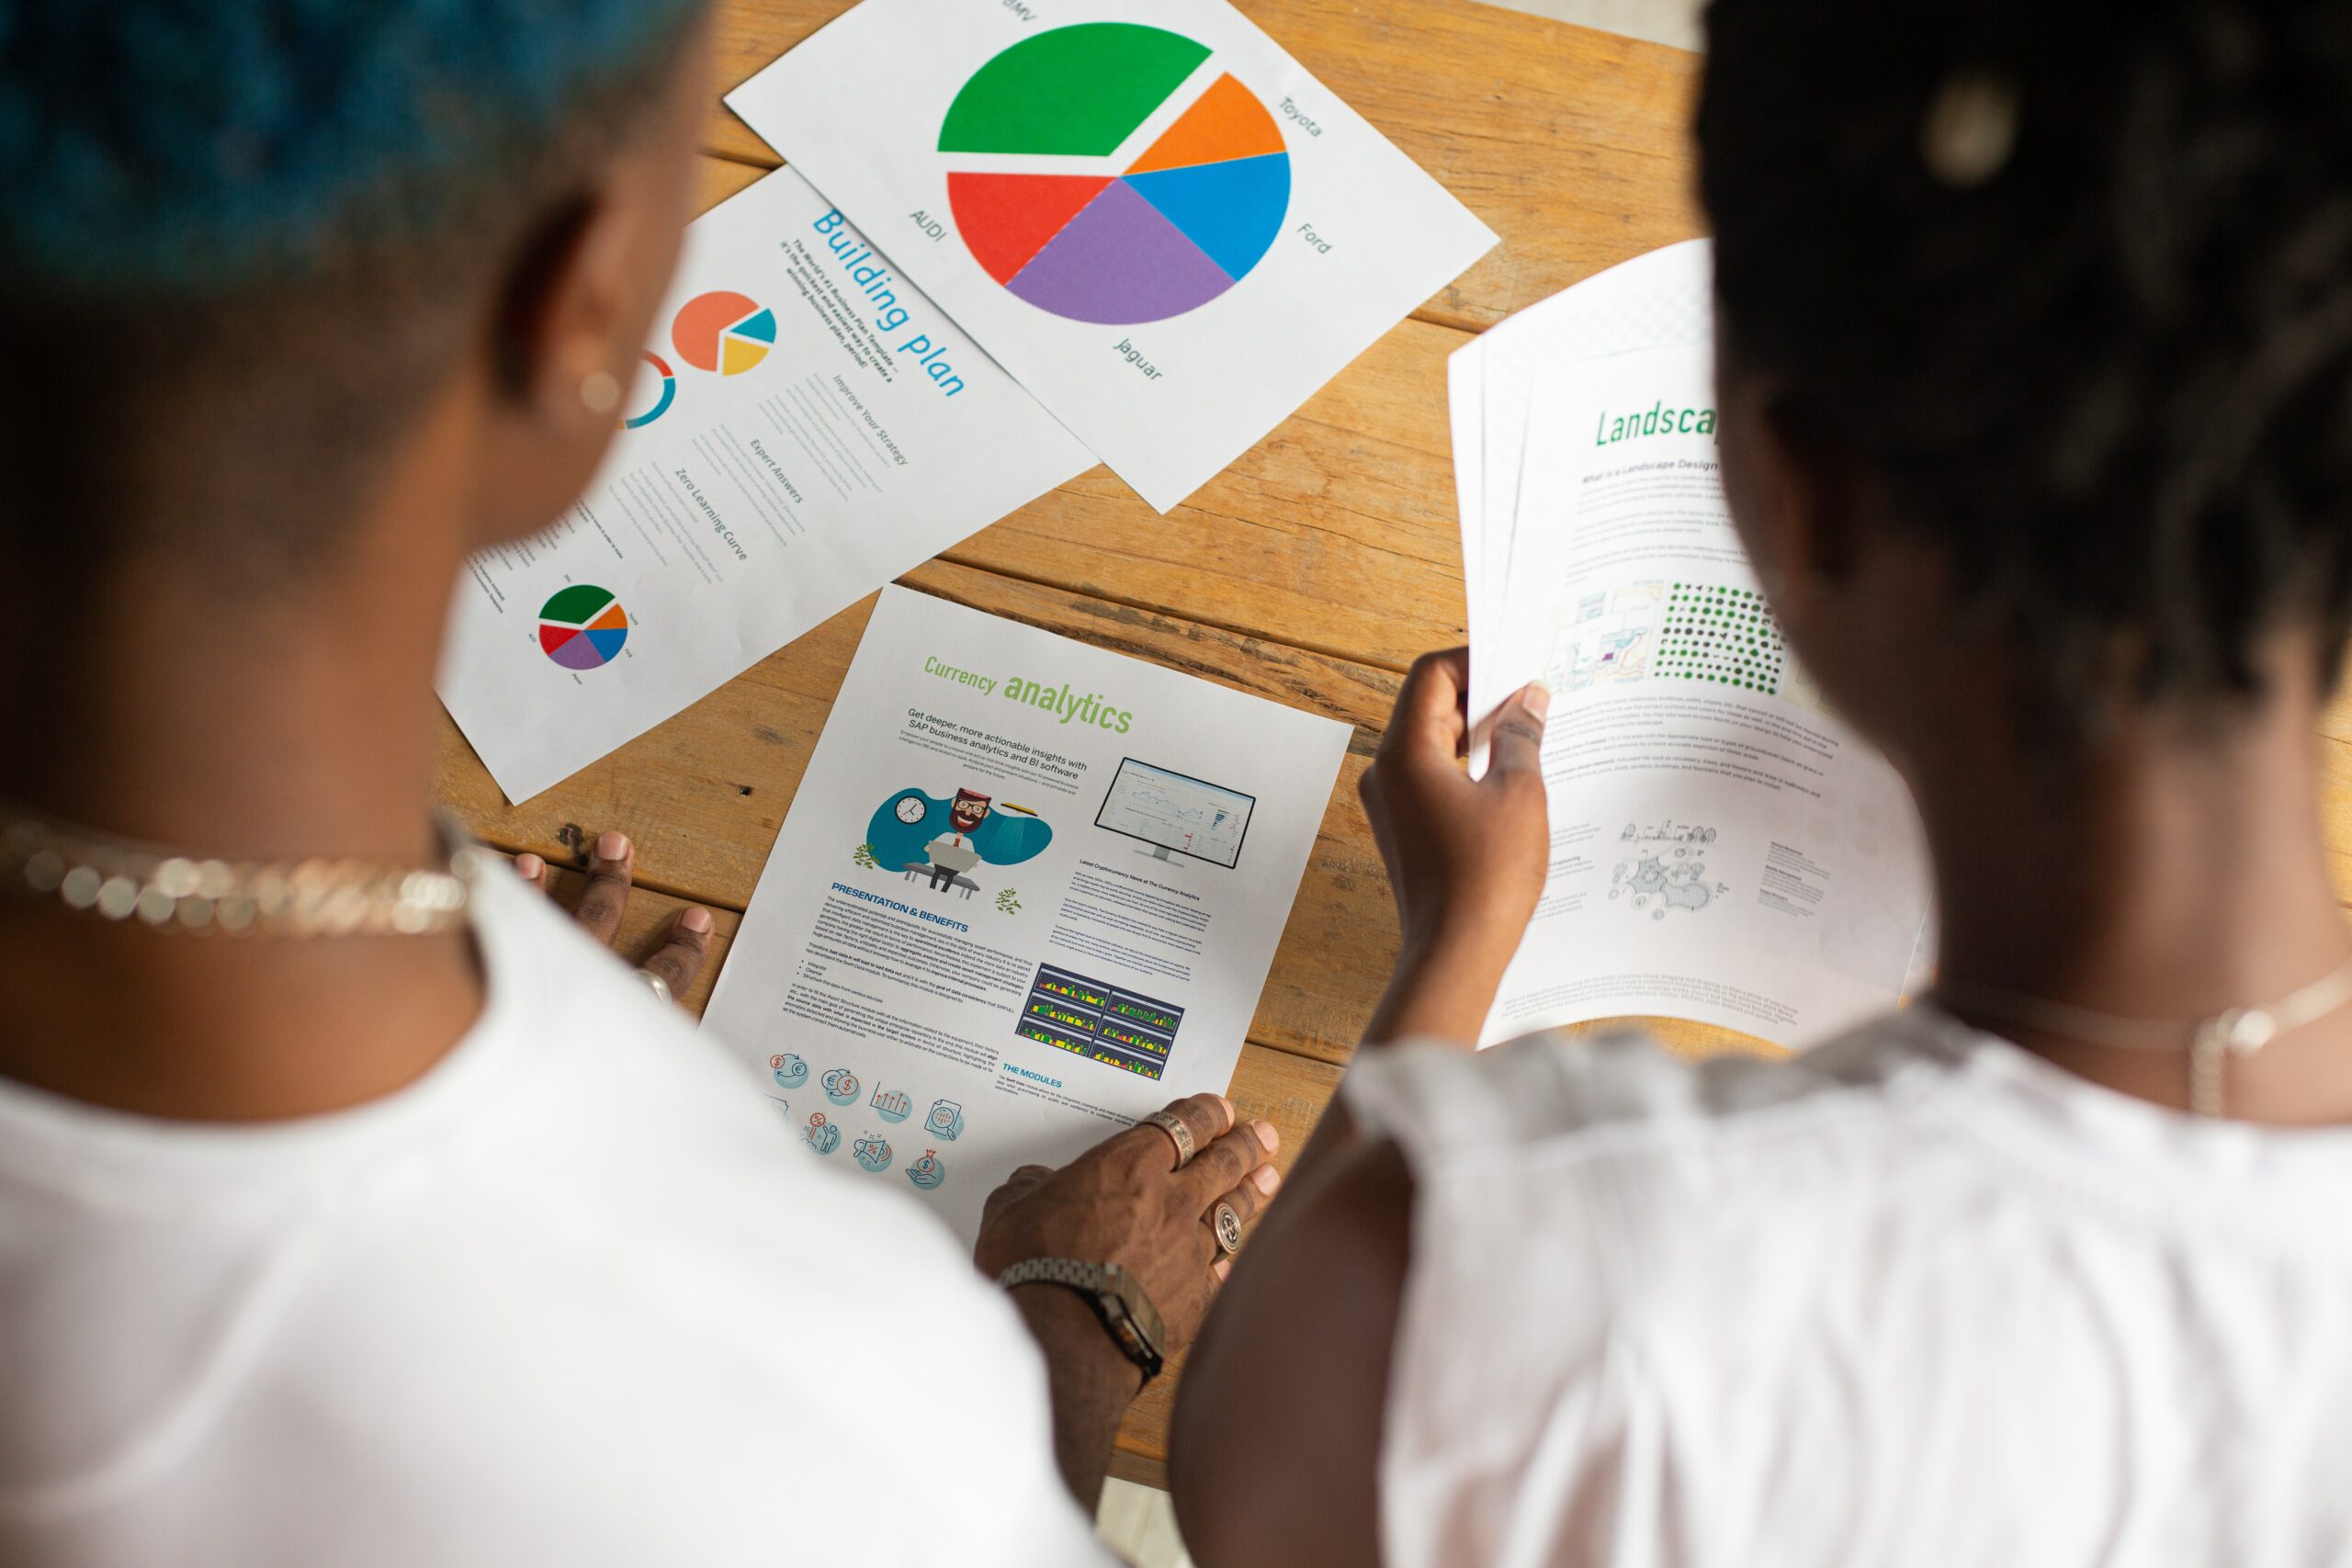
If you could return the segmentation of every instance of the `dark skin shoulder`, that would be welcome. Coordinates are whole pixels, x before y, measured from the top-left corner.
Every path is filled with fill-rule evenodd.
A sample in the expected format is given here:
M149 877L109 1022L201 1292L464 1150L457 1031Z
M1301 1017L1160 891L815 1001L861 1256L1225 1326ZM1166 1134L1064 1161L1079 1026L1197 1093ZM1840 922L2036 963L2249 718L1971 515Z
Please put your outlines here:
M1170 1483L1185 1543L1203 1568L1315 1568L1325 1563L1360 1568L1378 1562L1377 1475L1392 1349L1408 1265L1415 1184L1396 1143L1363 1133L1341 1099L1331 1105L1241 1257L1200 1336L1179 1389L1170 1438ZM1359 788L1396 902L1403 942L1392 981L1367 1026L1362 1051L1380 1052L1403 1040L1470 1049L1543 886L1549 834L1540 761L1547 694L1532 686L1505 705L1494 730L1492 766L1475 783L1459 765L1467 737L1467 649L1425 655L1404 680L1394 717Z
M1204 1568L1363 1568L1379 1561L1376 1483L1391 1358L1409 1258L1414 1181L1401 1150L1385 1138L1341 1148L1264 1216L1256 1243L1241 1258L1194 1349L1178 1399L1171 1433L1171 1480L1180 1528L1191 1554Z

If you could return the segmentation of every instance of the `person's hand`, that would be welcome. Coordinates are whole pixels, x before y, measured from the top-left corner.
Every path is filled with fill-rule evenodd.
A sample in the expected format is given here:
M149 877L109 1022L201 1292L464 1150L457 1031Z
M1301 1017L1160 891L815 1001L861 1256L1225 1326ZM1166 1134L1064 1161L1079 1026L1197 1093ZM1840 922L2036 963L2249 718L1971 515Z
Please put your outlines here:
M591 848L586 869L587 884L573 915L579 924L595 941L609 947L616 941L627 905L633 874L633 845L624 834L609 830L599 836ZM678 912L661 948L639 967L665 981L673 998L684 998L703 967L709 951L713 923L710 912L691 905ZM537 853L524 852L512 862L517 874L545 893L549 889L549 865Z
M1397 975L1367 1038L1377 1040L1410 1033L1469 1043L1542 894L1549 860L1549 831L1541 752L1549 693L1533 683L1506 702L1492 730L1490 766L1482 780L1471 781L1462 762L1470 727L1466 711L1468 649L1459 648L1424 655L1408 672L1374 762L1363 777L1359 791L1397 905L1403 942Z
M1549 857L1549 829L1540 755L1550 694L1540 683L1528 686L1502 705L1492 733L1490 768L1475 783L1461 764L1469 730L1466 712L1467 649L1459 648L1424 655L1408 672L1380 747L1359 788L1366 814L1387 870L1408 952L1449 941L1477 936L1515 947L1542 892Z
M1280 1143L1274 1127L1261 1120L1237 1126L1231 1103L1220 1096L1204 1094L1174 1101L1167 1108L1189 1128L1196 1154L1179 1170L1173 1136L1148 1121L1104 1140L1058 1170L1035 1165L1019 1168L987 1200L974 1256L979 1269L991 1280L1014 1264L1047 1257L1120 1265L1142 1284L1161 1319L1170 1356L1191 1342L1231 1263L1217 1243L1210 1223L1220 1201L1246 1223L1281 1186L1269 1159ZM1038 1283L1015 1288L1013 1301L1046 1354L1054 1403L1057 1458L1073 1495L1091 1509L1098 1495L1118 1417L1141 1386L1142 1377L1081 1298L1065 1287Z
M1236 1127L1231 1104L1221 1096L1202 1094L1175 1101L1167 1108L1191 1129L1196 1153L1180 1170L1171 1134L1148 1121L1106 1139L1058 1170L1035 1165L1019 1168L986 1201L974 1259L991 1279L1013 1264L1042 1257L1063 1257L1091 1263L1117 1263L1141 1282L1161 1317L1170 1354L1190 1342L1231 1261L1219 1248L1210 1224L1216 1203L1228 1202L1246 1223L1278 1189L1281 1179L1268 1162L1280 1141L1272 1124L1260 1120Z

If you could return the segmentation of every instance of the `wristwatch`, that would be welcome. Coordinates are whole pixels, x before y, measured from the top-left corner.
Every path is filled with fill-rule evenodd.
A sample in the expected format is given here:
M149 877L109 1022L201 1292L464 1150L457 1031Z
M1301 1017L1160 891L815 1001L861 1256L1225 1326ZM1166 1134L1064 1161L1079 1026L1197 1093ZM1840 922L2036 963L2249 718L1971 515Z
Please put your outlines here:
M1038 1258L1013 1265L998 1275L997 1285L1007 1290L1029 1283L1048 1283L1070 1289L1087 1299L1119 1348L1142 1370L1146 1382L1159 1372L1165 1361L1161 1348L1165 1337L1161 1319L1140 1281L1119 1265L1088 1263L1063 1258Z

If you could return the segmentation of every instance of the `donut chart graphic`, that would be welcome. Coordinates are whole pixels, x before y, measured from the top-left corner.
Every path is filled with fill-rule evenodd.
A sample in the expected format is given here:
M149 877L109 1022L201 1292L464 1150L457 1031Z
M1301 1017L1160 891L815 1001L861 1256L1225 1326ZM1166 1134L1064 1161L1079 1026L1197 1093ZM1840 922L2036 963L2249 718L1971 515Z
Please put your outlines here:
M618 655L628 639L630 623L624 609L610 591L592 585L577 584L561 589L542 604L538 637L543 652L557 665L576 672L601 668Z
M672 345L687 365L700 370L731 376L749 371L763 361L776 341L776 322L773 311L741 293L721 290L704 293L687 301L677 312L672 327Z
M650 351L645 351L639 357L655 371L655 400L647 411L634 415L625 415L621 421L621 428L630 430L641 428L658 420L670 409L675 399L676 386L674 372L667 363Z
M1106 325L1140 324L1187 313L1224 293L1256 267L1282 230L1289 203L1293 170L1280 127L1259 98L1230 73L1219 73L1130 165L1095 173L990 172L950 168L947 178L950 207L965 245L989 275L1020 299L1067 320ZM1043 154L1107 159L1184 90L1212 51L1181 34L1138 24L1100 21L1060 28L1023 39L988 61L960 89L943 123L938 150L945 154Z

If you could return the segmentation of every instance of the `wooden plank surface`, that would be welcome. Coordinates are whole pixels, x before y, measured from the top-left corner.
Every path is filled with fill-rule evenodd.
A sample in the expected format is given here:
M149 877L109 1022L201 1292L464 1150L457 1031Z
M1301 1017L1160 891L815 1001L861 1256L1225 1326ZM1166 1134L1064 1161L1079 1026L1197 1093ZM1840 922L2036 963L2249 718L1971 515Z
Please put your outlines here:
M1685 51L1458 0L1374 6L1359 0L1241 0L1238 7L1320 80L1482 218L1503 243L1418 312L1426 321L1475 332L1626 256L1700 233L1685 145L1698 59ZM849 0L728 0L720 11L718 43L722 91L750 76L848 7ZM707 148L745 163L774 164L778 155L722 106L708 123Z
M946 551L943 558L1210 626L1243 631L1280 627L1285 641L1398 671L1421 651L1462 641L1465 626L1443 363L1468 335L1415 321L1399 325L1296 413L1168 516L1157 515L1105 468L1098 468ZM703 204L716 204L768 171L707 157L701 174Z

